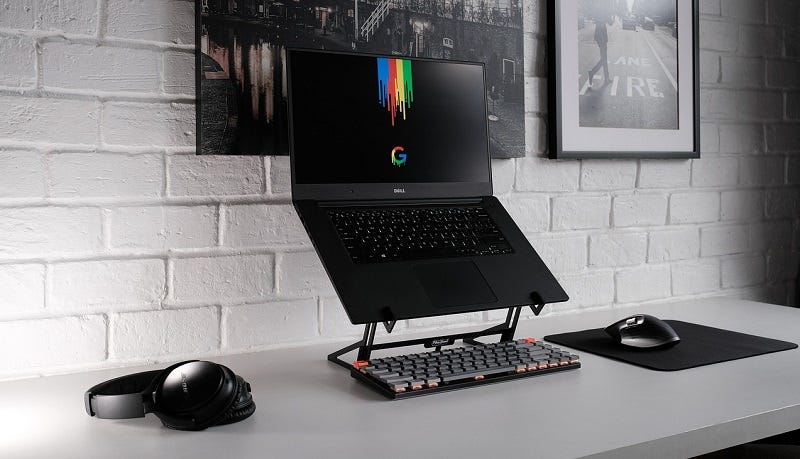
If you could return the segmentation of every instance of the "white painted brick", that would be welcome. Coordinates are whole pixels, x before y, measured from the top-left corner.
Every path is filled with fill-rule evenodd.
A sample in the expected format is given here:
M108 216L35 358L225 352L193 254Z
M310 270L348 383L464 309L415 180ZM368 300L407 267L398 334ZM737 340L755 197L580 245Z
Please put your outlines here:
M701 50L700 53L700 72L699 77L701 83L710 83L714 84L718 83L721 78L720 53ZM701 145L702 143L702 137L701 139Z
M45 172L43 156L35 151L0 151L0 169L3 175L0 185L0 199L6 198L39 197L43 196L45 192Z
M363 333L364 325L353 325L350 321L339 299L335 297L325 297L320 299L320 306L322 319L320 326L320 332L323 337L331 337L358 336ZM396 323L396 327L400 325L400 323Z
M217 233L217 212L214 206L151 206L149 207L124 207L111 210L110 240L112 248L139 249L166 249L196 247L211 247L216 245Z
M559 191L574 191L578 189L579 181L580 163L576 161L558 161L535 157L533 158L520 158L516 160L517 169L516 188L520 191L534 191L538 192Z
M4 65L4 70L0 74L0 85L7 86L33 86L36 82L36 60L35 55L34 42L31 38L25 37L6 36L0 35L0 55L5 63L13 63L13 65Z
M742 185L754 186L773 185L779 185L784 183L785 158L781 156L763 156L759 157L754 157L740 158L739 183Z
M50 179L49 193L54 197L157 197L163 194L165 173L163 155L137 155L133 156L103 153L61 153L47 156Z
M707 20L701 19L699 28L700 42L701 49L720 51L735 51L738 43L738 29L737 25L724 22Z
M766 193L766 213L767 217L776 218L796 218L800 213L800 189L796 188L780 188L776 189L769 189Z
M493 159L491 163L492 171L492 179L493 191L495 195L499 195L509 193L513 191L516 169L515 161L512 159Z
M719 3L722 5L722 15L731 18L745 21L746 22L764 22L767 16L767 4L763 1L743 0L726 0Z
M274 280L274 260L272 255L243 255L201 258L173 259L173 280L172 297L178 304L197 304L265 298L272 293Z
M735 157L707 156L703 158L692 160L692 186L697 187L715 187L736 185L738 178L738 163L739 159Z
M240 306L236 306L225 308L225 340L227 348L243 349L277 343L307 340L316 337L318 333L318 324L317 303L313 298L295 301L286 301Z
M544 196L521 196L517 195L512 198L503 200L503 204L509 214L522 230L528 232L538 232L548 230L550 223L550 200Z
M670 201L670 216L669 220L671 224L700 223L718 221L720 212L720 194L716 192L707 192L703 193L696 192L692 193L676 193L671 196Z
M98 116L98 104L93 101L43 98L32 98L4 95L0 99L0 138L7 140L12 140L36 142L52 142L96 145L99 139Z
M614 301L614 296L615 288L613 271L591 271L584 274L559 276L557 279L571 299L566 303L562 304L560 303L547 306L556 309L585 308L596 306L610 306Z
M195 146L195 108L194 104L170 103L109 102L104 105L103 112L102 133L103 141L110 144L141 146Z
M689 295L715 291L720 288L720 264L718 260L698 260L688 262L676 263L671 266L672 284L672 291L673 295Z
M724 84L735 85L738 87L765 87L765 72L766 64L763 58L731 56L723 55L721 58L721 82Z
M36 5L36 28L40 30L55 31L60 31L68 33L94 35L97 31L98 18L97 13L97 3L89 0L37 0Z
M42 48L42 62L43 84L48 87L54 87L76 89L89 89L101 91L157 91L160 85L159 68L159 54L155 51L144 49L126 49L61 42L46 42Z
M647 253L647 233L619 233L592 235L589 239L589 265L593 267L608 267L629 266L641 264L646 261Z
M187 156L174 156L170 158L168 167L169 183L169 195L174 196L183 196L254 195L261 194L264 189L264 178L263 163L258 156Z
M708 119L710 118L732 120L750 120L754 122L764 120L777 120L782 118L782 94L776 91L732 89L706 89L701 94L701 116Z
M781 56L783 48L783 28L771 26L751 25L744 24L740 26L740 37L739 48L737 51L737 55L758 56Z
M721 14L720 0L700 0L699 3L700 14L717 15Z
M627 196L618 196L614 198L613 207L613 221L615 227L647 226L650 225L661 225L665 224L667 217L667 196L659 194L636 194Z
M91 208L69 208L44 207L40 208L18 208L0 209L0 257L10 257L15 258L29 256L39 257L62 253L93 252L102 249L100 210Z
M701 228L701 256L705 257L710 256L726 255L744 253L749 250L749 226L733 226Z
M719 126L720 138L720 151L723 153L730 153L734 154L743 153L762 153L765 149L764 131L762 125L753 123L754 124L723 124Z
M586 236L574 236L554 237L551 236L547 237L528 238L536 251L550 270L556 273L572 273L583 270L587 265L587 240Z
M616 273L617 301L621 303L635 302L665 298L670 295L670 268L666 265L659 265L657 266L641 266L620 271Z
M194 1L132 0L108 0L107 35L117 37L141 40L190 44L194 42L194 28L195 22Z
M552 226L553 230L570 230L583 229L604 228L609 226L609 219L611 199L607 196L592 197L576 195L572 196L558 197L553 199L553 221Z
M787 173L787 183L791 185L800 185L800 156L798 157L792 157L788 158Z
M525 113L542 113L547 111L547 81L545 78L533 77L524 77L524 95Z
M793 226L791 221L785 220L783 221L773 221L761 222L753 224L750 229L750 243L751 250L758 252L766 252L770 250L787 251L792 247L792 238ZM796 235L800 238L800 225Z
M702 154L711 153L720 151L720 133L716 124L706 123L701 123L701 150Z
M0 265L0 317L7 315L35 313L43 310L44 306L45 266L34 264L27 265Z
M147 260L124 260L59 263L52 265L49 283L50 297L48 304L48 309L75 311L151 309L158 307L165 294L165 264L163 260L151 259Z
M547 146L546 144L547 128L543 120L537 116L532 114L526 114L525 119L525 152L527 156L535 156L545 153Z
M791 252L787 250L785 251L777 251L769 253L767 257L767 282L782 282L789 281L793 283L798 279L798 271L800 267L800 252Z
M285 156L273 156L269 158L270 164L270 169L271 193L275 195L287 195L291 193L291 185L290 164L289 157Z
M686 160L642 160L640 166L639 179L638 188L684 188L690 185L691 162Z
M330 295L334 294L333 287L316 252L292 252L278 254L277 285L277 291L282 294L299 294Z
M81 317L70 317L51 319L0 322L0 335L5 343L14 343L0 346L0 376L9 375L32 369L64 366L74 364L83 364L103 361L106 357L106 323L104 317L98 315Z
M684 260L695 258L699 255L700 247L700 234L697 228L687 228L683 229L652 232L650 236L648 252L648 262L658 262L680 260Z
M25 29L32 29L34 25L34 18L35 14L34 7L34 0L2 0L0 3L0 27L6 28Z
M301 244L310 245L310 241L292 205L259 205L237 205L225 207L227 225L224 234L224 246L257 246L283 244Z
M759 190L740 190L736 191L723 192L721 196L721 216L723 221L730 220L754 220L763 218L764 212L764 193Z
M582 160L581 179L581 189L590 191L603 190L632 189L636 185L637 166L637 162L633 160Z
M761 284L766 280L766 269L764 257L760 255L755 256L745 256L726 259L722 261L722 288L743 287Z
M171 355L196 355L212 351L220 347L219 325L220 319L217 308L200 308L194 309L144 311L116 314L111 317L111 341L109 345L110 357L116 359L140 359L144 357Z
M195 94L195 57L193 53L189 52L177 52L169 51L164 53L163 60L164 64L163 87L164 91L168 93L187 94Z

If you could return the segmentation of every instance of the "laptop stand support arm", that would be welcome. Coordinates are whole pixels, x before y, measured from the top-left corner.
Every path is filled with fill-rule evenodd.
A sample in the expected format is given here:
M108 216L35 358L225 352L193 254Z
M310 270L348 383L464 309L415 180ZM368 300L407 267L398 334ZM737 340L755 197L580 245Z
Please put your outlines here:
M481 331L439 336L434 337L379 343L374 343L378 322L366 323L362 339L354 343L328 355L328 360L349 370L353 368L353 364L342 359L341 356L358 349L357 361L368 361L373 350L385 349L417 345L422 345L427 348L434 348L438 351L444 346L453 345L458 339L470 345L484 345L477 338L485 336L500 335L500 342L512 341L514 337L523 306L509 308L505 322ZM530 306L537 317L546 304L538 303ZM382 322L387 332L391 333L396 321Z

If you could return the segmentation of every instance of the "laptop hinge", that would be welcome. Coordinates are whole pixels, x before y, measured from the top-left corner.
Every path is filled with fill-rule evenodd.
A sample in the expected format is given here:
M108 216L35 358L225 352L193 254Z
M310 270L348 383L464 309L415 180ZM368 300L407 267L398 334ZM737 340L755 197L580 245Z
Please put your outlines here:
M389 206L404 206L427 205L442 205L465 204L476 204L482 202L482 198L462 198L440 199L430 198L432 199L396 200L370 200L348 201L319 201L318 205L321 207L344 207Z

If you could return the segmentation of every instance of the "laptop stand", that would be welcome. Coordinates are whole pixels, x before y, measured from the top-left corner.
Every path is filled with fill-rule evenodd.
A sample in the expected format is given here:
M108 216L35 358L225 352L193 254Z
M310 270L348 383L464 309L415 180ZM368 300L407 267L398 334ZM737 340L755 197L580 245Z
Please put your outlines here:
M505 322L481 331L431 337L382 343L374 343L378 322L366 323L364 334L362 339L348 346L328 355L328 360L349 370L353 370L353 363L342 360L341 356L354 350L358 349L357 361L370 361L371 351L376 350L417 345L422 345L427 348L434 348L437 352L444 346L452 345L459 339L468 344L481 345L476 339L483 336L500 335L500 342L513 341L516 329L523 306L509 308ZM529 305L537 317L545 306L544 303ZM396 322L395 320L383 322L387 333L391 333Z

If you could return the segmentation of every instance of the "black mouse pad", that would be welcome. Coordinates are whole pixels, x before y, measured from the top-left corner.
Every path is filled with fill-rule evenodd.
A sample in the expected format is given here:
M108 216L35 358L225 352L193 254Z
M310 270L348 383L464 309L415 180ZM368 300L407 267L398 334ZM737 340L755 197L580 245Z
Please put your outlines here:
M626 348L614 342L602 328L545 336L545 340L561 345L659 371L674 371L797 348L798 344L675 320L665 320L681 338L680 343L670 348L654 350L642 350Z

